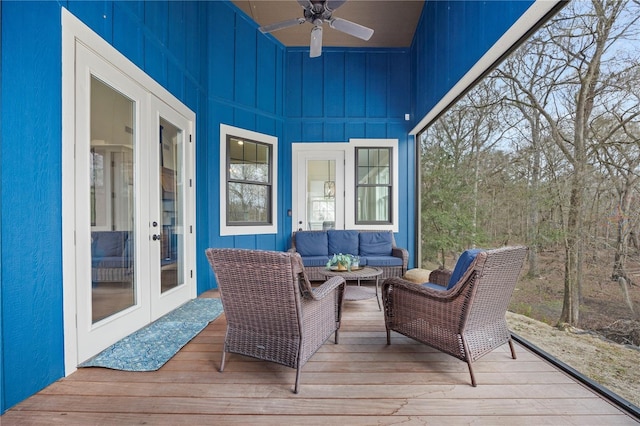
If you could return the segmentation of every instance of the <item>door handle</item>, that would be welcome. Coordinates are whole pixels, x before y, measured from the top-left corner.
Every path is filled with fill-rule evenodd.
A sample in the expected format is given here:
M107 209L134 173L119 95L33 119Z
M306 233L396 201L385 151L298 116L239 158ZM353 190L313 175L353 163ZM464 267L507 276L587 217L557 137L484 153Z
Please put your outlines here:
M161 238L161 234L153 234L152 236L152 240L157 241L155 240L160 240Z

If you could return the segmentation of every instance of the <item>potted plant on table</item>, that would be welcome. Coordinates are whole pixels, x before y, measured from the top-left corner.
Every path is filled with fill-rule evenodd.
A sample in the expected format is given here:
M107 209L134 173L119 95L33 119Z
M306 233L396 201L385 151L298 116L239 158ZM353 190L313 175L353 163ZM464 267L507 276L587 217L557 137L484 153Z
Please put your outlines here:
M326 269L335 269L345 271L351 271L351 267L355 258L351 254L347 254L337 253L339 254L334 254L332 258L328 261L326 265Z

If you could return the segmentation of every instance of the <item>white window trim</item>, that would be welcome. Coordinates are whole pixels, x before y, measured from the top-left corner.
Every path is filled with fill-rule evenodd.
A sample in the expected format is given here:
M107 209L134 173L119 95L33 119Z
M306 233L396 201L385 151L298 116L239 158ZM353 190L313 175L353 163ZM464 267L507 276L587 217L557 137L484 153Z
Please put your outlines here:
M397 139L350 139L349 144L349 148L345 152L345 159L346 163L345 172L345 188L350 188L346 190L345 199L345 229L364 230L390 230L397 233L399 229L398 218L399 220L399 187L398 158L399 156ZM387 225L379 224L356 224L355 199L356 195L355 158L355 152L357 147L392 148L392 209L392 219L391 223Z
M276 234L278 229L277 214L278 196L277 198L278 178L278 139L277 137L239 128L224 124L220 124L220 236L268 234ZM272 149L272 184L271 188L272 194L271 214L272 224L266 225L228 226L226 214L227 210L227 175L226 171L227 167L227 139L228 135L244 138L254 141L271 145Z

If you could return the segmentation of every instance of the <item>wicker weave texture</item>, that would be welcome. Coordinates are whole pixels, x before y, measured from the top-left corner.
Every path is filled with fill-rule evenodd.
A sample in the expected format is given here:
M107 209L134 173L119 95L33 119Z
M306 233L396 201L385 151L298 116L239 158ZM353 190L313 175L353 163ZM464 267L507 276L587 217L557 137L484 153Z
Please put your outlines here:
M344 292L344 280L336 276L317 288L312 288L304 272L300 256L295 253L255 250L211 248L206 250L206 255L216 277L227 322L224 351L236 353L300 369L317 350L333 333L337 333L340 326L342 299Z
M508 304L520 273L527 253L527 247L505 247L480 253L456 285L449 290L436 290L424 287L399 278L393 278L385 280L382 293L386 327L388 331L395 331L433 347L468 363L474 381L471 363L487 353L511 340L505 317Z

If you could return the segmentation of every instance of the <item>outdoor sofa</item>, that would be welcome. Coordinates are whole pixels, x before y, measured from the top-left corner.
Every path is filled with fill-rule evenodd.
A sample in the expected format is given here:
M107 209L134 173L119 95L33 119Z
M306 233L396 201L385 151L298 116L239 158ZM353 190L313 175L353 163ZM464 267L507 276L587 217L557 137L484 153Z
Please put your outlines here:
M299 253L301 257L307 274L310 280L317 281L324 281L325 277L320 273L326 268L326 264L333 255L339 253L360 256L360 266L378 267L382 270L381 278L402 277L407 270L408 260L408 251L403 248L396 247L393 231L379 230L314 230L312 231L297 231L292 234L290 251Z

